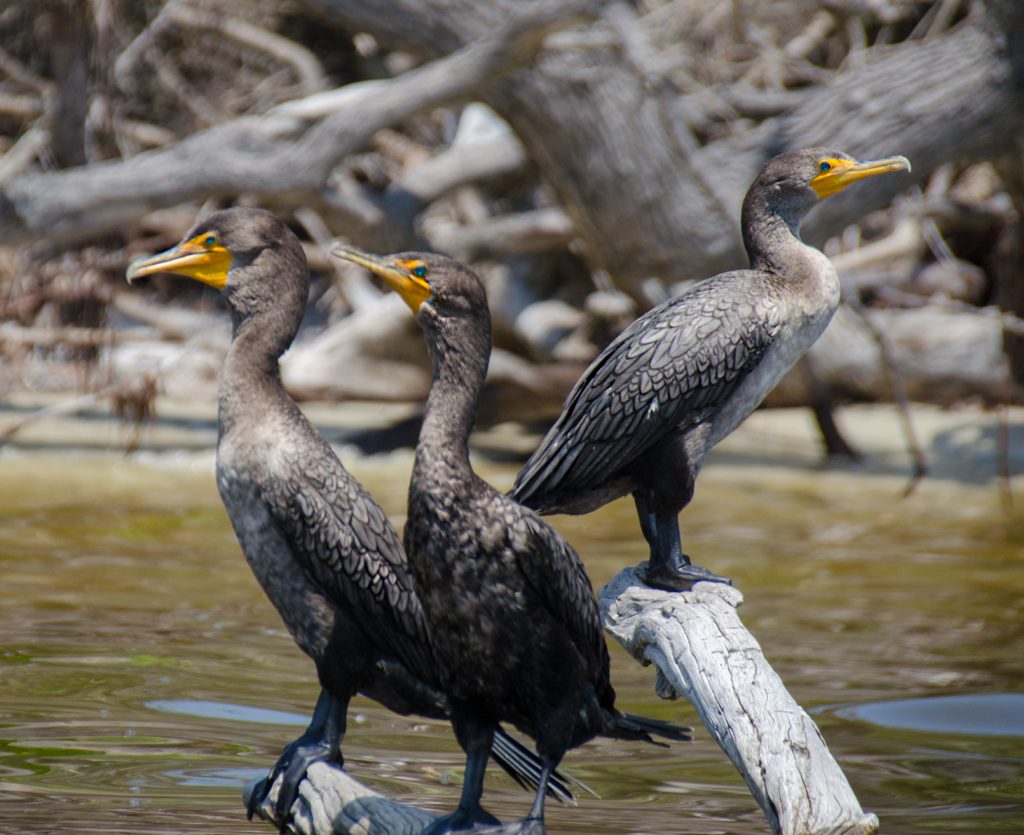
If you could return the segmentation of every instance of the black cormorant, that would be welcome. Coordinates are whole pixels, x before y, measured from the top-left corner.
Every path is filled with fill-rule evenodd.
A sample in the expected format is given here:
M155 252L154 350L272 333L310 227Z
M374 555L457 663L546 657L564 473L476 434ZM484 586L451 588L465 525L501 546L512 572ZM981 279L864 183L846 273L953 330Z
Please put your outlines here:
M161 271L188 276L221 290L232 312L233 339L220 376L219 433L216 461L217 484L246 559L298 645L314 660L322 689L310 725L301 737L288 745L263 785L253 793L249 808L250 818L279 773L285 774L275 811L283 833L299 785L309 765L316 761L343 763L340 747L345 731L348 702L359 691L397 712L444 718L449 705L438 687L433 651L421 603L416 595L400 539L381 508L346 469L282 387L277 359L290 345L301 323L308 295L308 273L304 252L296 236L270 213L260 209L236 208L213 213L196 224L179 245L158 255L134 262L126 273L129 281ZM495 740L493 756L523 786L537 786L542 770L533 753L502 733ZM550 787L562 798L572 797L558 779Z
M651 554L645 582L667 590L685 590L698 580L729 581L689 562L680 545L678 514L692 499L695 480L707 451L733 431L755 408L824 330L838 306L840 290L837 274L825 254L799 240L799 225L818 201L859 180L879 174L911 169L904 156L860 163L839 151L815 148L781 154L766 165L751 185L743 203L741 225L750 268L716 275L642 315L605 348L584 373L567 398L562 413L518 475L510 496L541 513L586 513L631 492Z
M535 739L546 777L569 749L599 735L651 741L648 732L686 740L688 729L618 713L609 674L609 658L591 585L578 554L537 515L492 488L475 474L469 462L468 439L491 352L491 326L484 290L477 276L458 262L439 255L408 253L381 258L338 244L331 252L374 271L403 297L424 329L433 365L433 380L415 456L404 542L433 638L440 679L450 699L455 736L467 754L466 776L458 809L425 830L435 834L495 822L479 805L487 753L497 722L508 721ZM542 832L544 794L540 791L519 832Z

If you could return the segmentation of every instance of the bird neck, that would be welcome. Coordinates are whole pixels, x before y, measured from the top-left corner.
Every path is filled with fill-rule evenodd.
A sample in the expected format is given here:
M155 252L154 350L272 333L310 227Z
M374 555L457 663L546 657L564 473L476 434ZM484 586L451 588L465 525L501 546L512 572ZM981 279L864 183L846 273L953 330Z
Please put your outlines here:
M420 469L456 471L463 475L472 473L469 461L469 437L475 418L477 405L486 375L491 347L490 317L482 318L465 316L453 321L444 322L442 327L427 334L433 369L433 382L426 406L416 457L416 467Z
M801 222L811 206L803 202L772 203L765 192L753 191L748 194L743 206L741 221L744 245L752 268L782 275L791 274L795 266L817 258L817 251L802 241L799 233Z
M296 317L286 317L280 309L271 312L242 317L233 312L233 338L220 375L219 404L221 431L226 432L243 416L264 413L278 403L289 399L282 385L278 360L291 343L297 331L301 313Z

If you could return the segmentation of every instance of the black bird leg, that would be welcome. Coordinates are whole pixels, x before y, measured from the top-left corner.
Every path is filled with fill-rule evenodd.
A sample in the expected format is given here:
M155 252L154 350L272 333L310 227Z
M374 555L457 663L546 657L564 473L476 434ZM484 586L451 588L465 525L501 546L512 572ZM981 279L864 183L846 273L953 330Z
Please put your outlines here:
M480 827L500 826L500 821L485 810L481 805L484 777L494 733L494 727L477 721L464 718L458 720L453 716L452 722L458 741L466 752L466 767L460 800L456 811L436 819L424 829L422 835L442 835L446 833L470 831ZM541 786L546 789L548 775L542 774Z
M649 503L646 498L642 493L636 492L633 496L641 528L642 533L650 549L652 563L657 545L657 521L655 513L650 508Z
M556 765L555 763L545 762L539 783L538 790L528 816L521 823L517 831L518 835L545 835L546 831L544 820L544 805L547 785Z
M544 820L544 806L548 783L555 769L557 764L545 761L542 770L539 780L537 793L527 817L519 821L496 827L487 827L479 831L481 835L546 835L547 830Z
M281 833L285 832L293 804L298 795L298 788L308 769L314 762L330 762L342 767L341 743L345 735L348 701L338 698L321 689L309 726L301 736L287 745L268 776L254 788L247 809L249 820L264 800L278 775L283 776L274 811Z
M648 586L669 591L688 591L697 582L703 581L720 582L732 585L732 581L728 578L692 564L688 556L682 552L677 514L660 514L652 510L648 501L639 491L634 496L641 529L650 549L650 559L645 579Z

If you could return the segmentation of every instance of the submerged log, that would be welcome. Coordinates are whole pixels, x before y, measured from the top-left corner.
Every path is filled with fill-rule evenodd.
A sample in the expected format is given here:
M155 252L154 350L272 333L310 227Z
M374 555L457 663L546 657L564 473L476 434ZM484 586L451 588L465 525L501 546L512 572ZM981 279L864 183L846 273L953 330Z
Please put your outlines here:
M879 831L878 817L864 812L813 721L792 698L735 612L743 597L735 587L702 582L692 591L680 594L651 589L640 582L636 568L626 568L599 592L599 603L605 628L644 664L653 663L658 671L655 689L662 698L684 696L692 702L714 738L737 767L764 812L773 832L783 835L812 835L816 833L871 835ZM309 771L293 808L291 830L300 835L366 835L420 832L432 817L429 812L382 797L339 769L317 763ZM280 781L276 782L258 814L273 823L273 804ZM255 784L249 784L243 795L246 803Z

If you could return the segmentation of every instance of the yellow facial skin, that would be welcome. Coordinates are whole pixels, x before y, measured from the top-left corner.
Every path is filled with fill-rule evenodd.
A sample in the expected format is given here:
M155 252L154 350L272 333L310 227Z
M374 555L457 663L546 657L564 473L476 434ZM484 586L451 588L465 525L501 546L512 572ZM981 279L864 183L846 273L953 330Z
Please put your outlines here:
M220 245L218 237L214 232L204 232L170 249L156 255L134 261L127 270L126 276L129 283L139 278L160 272L169 272L189 277L221 290L225 287L232 260L232 256L229 250Z
M421 304L432 296L432 291L425 277L429 268L423 261L416 259L402 259L373 255L341 243L336 243L330 250L332 255L360 265L379 276L394 290L398 293L410 308L414 315L418 314Z
M856 181L880 174L898 171L911 171L910 160L900 155L877 160L861 162L838 158L824 158L818 162L819 172L809 183L821 199L837 193Z

